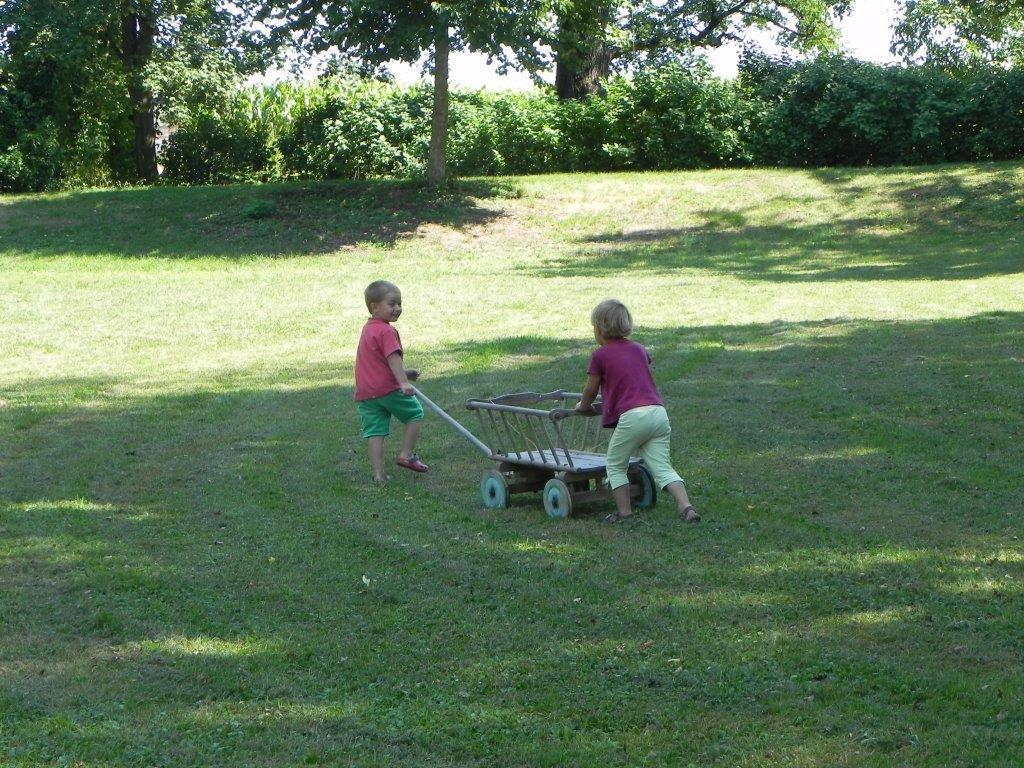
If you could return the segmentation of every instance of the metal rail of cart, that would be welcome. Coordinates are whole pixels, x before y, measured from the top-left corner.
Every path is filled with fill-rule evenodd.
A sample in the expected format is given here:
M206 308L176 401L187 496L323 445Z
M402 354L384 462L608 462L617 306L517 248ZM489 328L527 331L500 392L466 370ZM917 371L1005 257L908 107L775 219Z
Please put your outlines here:
M414 390L420 401L497 464L485 473L480 486L483 503L486 508L506 508L512 494L541 490L544 508L550 517L567 518L577 503L610 499L612 494L606 480L607 431L601 428L597 410L592 414L577 413L574 408L582 395L561 390L546 393L522 392L487 398L470 398L466 404L467 409L476 414L484 440L479 438L414 386ZM653 476L638 458L631 458L628 471L631 495L635 505L641 508L653 506L657 497Z

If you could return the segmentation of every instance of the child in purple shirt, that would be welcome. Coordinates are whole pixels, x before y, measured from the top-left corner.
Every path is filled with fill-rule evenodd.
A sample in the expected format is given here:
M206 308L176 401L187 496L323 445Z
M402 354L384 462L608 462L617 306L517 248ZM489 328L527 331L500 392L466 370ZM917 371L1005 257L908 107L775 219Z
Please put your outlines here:
M639 455L654 477L657 486L668 492L675 500L680 517L687 522L699 522L701 518L690 502L683 481L673 468L670 459L670 422L652 376L651 359L646 348L628 338L633 329L632 317L625 305L613 298L598 304L590 315L595 337L600 346L591 356L587 379L577 411L592 414L594 401L600 391L602 398L602 426L615 429L609 441L606 461L608 481L618 510L605 518L605 522L620 522L633 517L627 471L630 457Z

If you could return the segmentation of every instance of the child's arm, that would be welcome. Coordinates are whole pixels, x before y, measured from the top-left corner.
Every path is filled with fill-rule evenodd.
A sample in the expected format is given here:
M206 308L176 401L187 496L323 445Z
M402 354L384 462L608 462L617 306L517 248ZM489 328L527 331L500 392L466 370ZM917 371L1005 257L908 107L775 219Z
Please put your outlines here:
M600 390L601 380L599 376L589 373L581 396L580 401L576 408L577 412L581 413L590 414L594 413L593 404Z
M403 394L410 395L414 394L413 388L410 382L403 364L403 355L399 352L395 352L387 357L387 362L399 385Z

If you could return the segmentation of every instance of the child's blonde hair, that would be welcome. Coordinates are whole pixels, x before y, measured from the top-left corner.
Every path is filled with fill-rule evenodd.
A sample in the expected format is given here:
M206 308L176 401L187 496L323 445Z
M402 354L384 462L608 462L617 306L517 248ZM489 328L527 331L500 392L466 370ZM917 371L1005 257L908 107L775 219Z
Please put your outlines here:
M631 315L627 307L621 302L615 299L607 299L598 304L591 313L591 322L604 338L613 339L625 339L633 332L633 323Z
M389 294L399 292L398 287L389 281L382 280L378 280L369 284L364 291L364 298L368 311L372 311L370 305L384 300Z

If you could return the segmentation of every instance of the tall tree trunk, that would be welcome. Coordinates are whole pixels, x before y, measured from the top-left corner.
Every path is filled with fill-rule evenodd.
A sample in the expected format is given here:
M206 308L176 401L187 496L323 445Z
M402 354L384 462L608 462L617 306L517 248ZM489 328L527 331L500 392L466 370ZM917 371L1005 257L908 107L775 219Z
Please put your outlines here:
M156 154L157 120L154 95L144 84L144 69L152 53L155 35L155 30L152 21L141 15L133 14L122 17L122 51L134 126L134 155L137 175L140 179L150 182L157 180L159 173Z
M594 39L589 42L589 47L572 55L558 55L556 62L555 87L558 100L582 100L588 95L604 93L604 84L610 73L612 57L609 47L603 40Z
M439 187L445 183L447 175L446 154L449 103L448 86L449 68L448 64L449 50L449 31L447 14L439 13L435 32L434 93L427 176L428 186Z
M555 55L556 59L555 89L559 100L582 99L589 95L604 93L604 84L610 73L613 51L604 36L611 21L614 3L604 0L579 0L559 13L557 39Z

